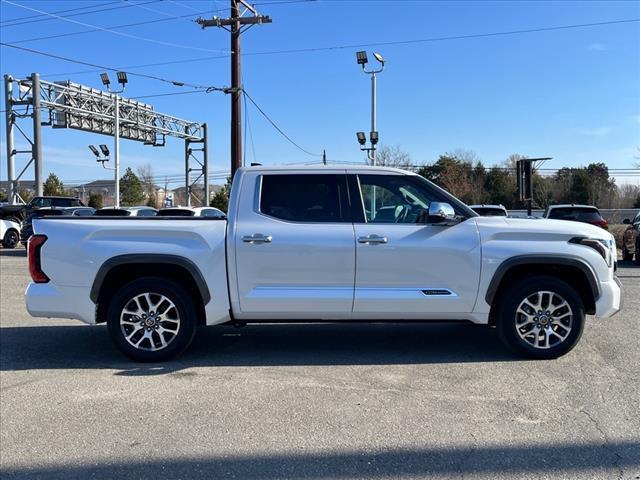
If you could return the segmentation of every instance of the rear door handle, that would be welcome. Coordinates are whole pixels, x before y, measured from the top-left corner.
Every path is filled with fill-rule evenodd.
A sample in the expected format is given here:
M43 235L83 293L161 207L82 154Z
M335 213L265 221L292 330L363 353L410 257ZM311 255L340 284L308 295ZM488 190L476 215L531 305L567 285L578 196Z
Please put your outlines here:
M371 235L364 237L359 237L358 240L359 243L370 244L384 244L388 243L388 238L385 236L380 236L375 234L371 234Z
M242 241L246 243L253 243L257 244L262 243L271 243L272 241L272 236L270 235L265 235L258 233L256 233L256 234L248 236L244 236L242 237Z

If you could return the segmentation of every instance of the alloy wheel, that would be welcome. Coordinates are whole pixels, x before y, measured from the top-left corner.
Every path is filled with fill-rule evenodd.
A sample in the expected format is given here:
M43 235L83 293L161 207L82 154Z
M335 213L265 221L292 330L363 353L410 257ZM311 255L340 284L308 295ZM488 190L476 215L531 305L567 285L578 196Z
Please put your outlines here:
M149 292L139 294L131 298L125 305L120 314L120 327L125 340L136 349L151 351L157 351L166 348L176 337L180 329L181 319L175 304L168 298L161 294Z
M523 299L516 310L515 328L520 338L535 349L547 349L557 346L566 340L572 330L573 318L573 312L568 302L558 293L550 291L537 291Z

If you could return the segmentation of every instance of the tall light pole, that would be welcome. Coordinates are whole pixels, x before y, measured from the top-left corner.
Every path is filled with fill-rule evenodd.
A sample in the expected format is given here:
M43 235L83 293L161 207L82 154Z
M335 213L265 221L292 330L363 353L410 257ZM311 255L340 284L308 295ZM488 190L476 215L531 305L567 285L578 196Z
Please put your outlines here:
M366 51L356 51L357 63L362 66L362 71L366 74L370 75L371 79L371 126L369 138L370 147L366 147L366 137L364 132L357 132L357 137L362 151L366 151L371 164L375 166L376 162L376 147L379 137L377 129L377 74L383 71L385 63L385 59L381 54L374 52L373 56L380 64L380 68L371 70L366 70L366 66L368 59Z
M117 74L118 83L122 86L119 90L112 90L110 86L110 78L106 72L100 75L102 82L112 94L114 102L114 152L113 152L115 176L115 208L119 208L120 204L120 188L119 184L120 172L120 150L119 105L119 99L118 95L123 92L128 81L126 72L118 71Z

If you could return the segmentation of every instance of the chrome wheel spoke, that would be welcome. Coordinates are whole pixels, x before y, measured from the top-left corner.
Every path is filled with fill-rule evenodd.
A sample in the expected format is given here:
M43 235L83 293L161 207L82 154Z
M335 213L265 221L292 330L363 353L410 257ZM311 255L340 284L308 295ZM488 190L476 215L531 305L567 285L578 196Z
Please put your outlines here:
M548 349L556 346L566 340L572 329L573 312L568 302L558 293L550 291L538 291L522 299L515 312L515 326L517 334L524 342L537 349Z
M156 351L167 347L176 337L180 331L181 320L176 305L164 295L152 292L146 292L131 298L126 304L120 313L120 327L125 340L136 349L150 351ZM167 318L166 314L170 314L170 318ZM162 306L162 311L157 310Z

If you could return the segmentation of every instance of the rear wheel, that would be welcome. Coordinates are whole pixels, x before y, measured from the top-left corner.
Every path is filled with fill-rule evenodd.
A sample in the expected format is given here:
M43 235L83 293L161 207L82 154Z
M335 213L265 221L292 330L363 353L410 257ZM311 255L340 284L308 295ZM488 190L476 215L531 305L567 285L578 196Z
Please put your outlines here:
M144 277L124 285L111 299L107 315L108 330L114 342L120 351L134 360L146 362L162 361L180 354L189 346L195 335L197 320L194 302L190 294L178 284L168 279L156 277Z
M583 302L575 290L565 282L553 277L538 276L518 281L503 294L497 308L497 329L500 337L507 346L517 353L530 358L545 359L557 358L569 352L578 342L583 332L585 317Z
M19 241L19 233L14 229L9 229L5 234L2 240L2 244L4 248L14 248L18 245Z

